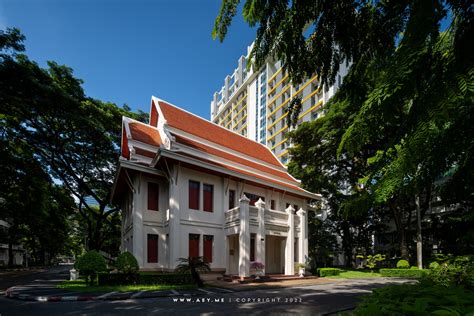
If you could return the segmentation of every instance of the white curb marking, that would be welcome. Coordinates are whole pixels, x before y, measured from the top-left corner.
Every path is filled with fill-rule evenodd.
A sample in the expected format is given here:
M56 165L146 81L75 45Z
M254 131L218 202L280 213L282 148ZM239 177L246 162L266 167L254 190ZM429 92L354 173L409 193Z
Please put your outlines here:
M107 298L119 292L115 291L114 292L110 292L105 294L98 297L97 298L97 299L102 300Z

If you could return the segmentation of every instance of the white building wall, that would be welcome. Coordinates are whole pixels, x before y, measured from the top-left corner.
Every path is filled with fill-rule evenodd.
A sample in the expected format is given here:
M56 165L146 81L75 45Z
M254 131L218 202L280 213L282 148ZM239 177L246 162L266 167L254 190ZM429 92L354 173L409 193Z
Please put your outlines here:
M225 230L225 213L228 209L229 203L229 190L235 190L235 206L239 206L239 198L245 193L255 194L264 198L265 202L265 209L271 209L271 200L273 200L277 211L284 212L287 204L305 208L305 200L256 186L184 167L173 165L170 180L148 176L144 173L139 173L132 178L134 194L130 193L130 203L127 207L127 196L125 196L124 213L127 214L127 208L131 208L131 214L124 216L122 227L122 250L131 251L137 259L141 269L150 270L171 270L176 267L179 258L187 258L189 254L189 234L196 234L200 235L199 255L203 256L203 245L204 235L213 235L213 240L211 269L219 271L236 269L235 263L230 256L230 246L234 251L233 259L238 258L239 252L234 239L234 244L228 242L228 234ZM147 210L148 182L156 182L159 186L159 211ZM147 234L158 234L158 263L147 263ZM189 209L189 180L200 182L200 203L199 210ZM203 184L213 184L213 212L203 212ZM287 233L277 232L269 225L265 233L286 239ZM258 234L258 224L252 222L249 227L250 234ZM285 260L284 250L281 254L281 261ZM294 233L296 237L299 236L297 228Z

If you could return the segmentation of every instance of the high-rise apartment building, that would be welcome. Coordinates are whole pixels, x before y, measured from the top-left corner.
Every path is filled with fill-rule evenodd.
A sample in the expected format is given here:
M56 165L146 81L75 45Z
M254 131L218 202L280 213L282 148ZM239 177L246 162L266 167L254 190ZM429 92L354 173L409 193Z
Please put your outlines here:
M286 109L292 97L299 96L302 101L302 108L298 123L314 120L324 114L324 105L340 86L349 66L347 62L341 64L339 73L336 78L336 84L326 89L321 86L316 74L298 86L291 85L288 74L283 71L281 61L269 61L259 70L252 69L248 70L246 66L252 46L248 46L246 56L241 56L238 61L238 66L232 73L225 78L223 87L215 93L211 102L211 121L228 129L268 146L283 164L287 164L289 159L288 148L290 144L287 136L288 128L286 121Z

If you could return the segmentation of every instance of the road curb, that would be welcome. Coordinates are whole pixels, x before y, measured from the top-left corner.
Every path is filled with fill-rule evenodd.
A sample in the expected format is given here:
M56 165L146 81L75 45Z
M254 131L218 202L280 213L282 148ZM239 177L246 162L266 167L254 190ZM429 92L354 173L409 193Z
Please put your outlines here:
M25 301L48 302L73 301L87 301L96 300L95 296L86 295L74 296L60 296L56 295L46 296L39 296L35 295L23 294L17 292L13 289L10 288L5 291L5 297L13 299L23 300Z
M132 299L140 299L149 298L168 297L191 296L199 295L196 293L180 293L178 292L170 294L164 293L167 291L163 291L163 293L158 292L154 294L148 294L141 297L141 295L145 292L141 291L137 292L132 292L127 295L125 295L118 293L108 293L104 295L96 296L90 295L68 296L57 295L41 296L26 294L22 294L13 288L15 287L6 289L4 296L11 299L15 299L27 301L46 302L62 302L85 301L114 301Z

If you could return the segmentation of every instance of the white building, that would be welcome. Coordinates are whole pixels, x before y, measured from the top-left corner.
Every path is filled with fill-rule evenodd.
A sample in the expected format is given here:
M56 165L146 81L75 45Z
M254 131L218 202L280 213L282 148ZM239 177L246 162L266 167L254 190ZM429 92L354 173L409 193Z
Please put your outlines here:
M239 58L237 67L232 74L227 76L224 81L224 85L219 91L214 93L211 103L211 120L217 124L263 144L269 147L276 156L286 165L289 159L288 149L290 145L287 135L288 129L286 122L286 108L293 97L298 96L302 99L302 107L298 123L314 120L324 114L324 105L331 98L342 83L343 78L347 73L349 66L348 62L341 63L335 85L326 89L321 86L317 75L314 75L299 86L293 86L289 80L288 74L282 71L282 62L269 60L258 72L253 68L247 70L246 63L249 57L252 46L248 46L246 55Z
M13 262L12 264L16 266L21 265L24 263L25 251L22 245L14 244L11 249L12 251ZM4 266L8 265L9 259L10 249L8 244L4 243L0 243L0 266ZM6 230L10 227L9 223L3 220L0 220L0 230Z
M122 250L129 250L137 259L141 269L173 270L176 266L179 258L186 257L202 256L209 262L213 270L243 277L249 276L250 261L264 262L266 273L294 274L294 262L305 262L308 252L307 221L310 201L320 199L319 195L303 190L298 180L294 179L271 151L267 147L176 107L152 96L149 125L124 117L120 160L112 197L114 201L121 204L123 213L122 234Z

